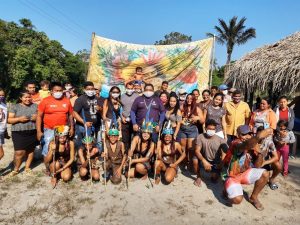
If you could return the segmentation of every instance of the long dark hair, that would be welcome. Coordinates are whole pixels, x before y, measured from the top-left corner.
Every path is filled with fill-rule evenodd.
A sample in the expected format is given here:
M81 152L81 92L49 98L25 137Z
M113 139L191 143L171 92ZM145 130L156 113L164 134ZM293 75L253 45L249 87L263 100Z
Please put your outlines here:
M222 101L220 105L218 106L223 107L224 99L224 94L220 93L216 93L218 94L215 94L213 98L213 103L215 99L215 98L219 96L221 97Z
M188 105L187 100L190 95L192 97L191 110L191 114L189 115L193 115L197 114L197 108L196 101L195 97L191 94L188 94L186 97L186 99L183 105L183 117L187 117L188 113Z
M177 113L180 108L179 100L177 95L176 94L175 92L174 94L170 94L166 107L167 110L170 110L171 109L170 102L171 97L174 97L176 100L176 104L174 108L172 113L170 114L175 114L173 115L177 116Z
M114 99L117 101L118 101L118 102L122 107L121 98L121 91L119 87L115 86L111 87L111 88L109 92L109 96L108 100L111 105L112 103L112 99L111 101L112 97L111 95L113 91L114 89L115 91L115 89L119 91L120 94L118 98Z
M147 150L149 150L151 146L152 138L152 133L149 133L150 135L149 139L147 141ZM142 136L143 132L140 132L140 138L141 140L139 144L140 144L139 149L140 147L140 152L141 150L143 137Z
M17 103L21 103L22 102L21 99L24 95L29 94L31 97L31 93L30 95L29 91L25 90L22 90L19 94L19 96L17 102Z

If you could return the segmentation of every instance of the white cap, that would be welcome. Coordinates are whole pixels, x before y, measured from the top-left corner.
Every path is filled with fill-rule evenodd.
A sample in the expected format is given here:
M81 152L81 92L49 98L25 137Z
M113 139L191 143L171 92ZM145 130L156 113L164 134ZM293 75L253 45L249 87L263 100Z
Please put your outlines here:
M185 94L187 93L185 89L181 88L178 90L178 94L180 95Z

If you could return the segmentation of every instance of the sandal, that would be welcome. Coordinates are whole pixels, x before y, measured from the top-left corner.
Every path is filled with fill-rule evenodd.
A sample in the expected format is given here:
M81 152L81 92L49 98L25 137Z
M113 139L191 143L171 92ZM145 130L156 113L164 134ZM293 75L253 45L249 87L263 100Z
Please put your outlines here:
M269 186L271 190L275 190L279 188L277 184L273 183L269 183Z

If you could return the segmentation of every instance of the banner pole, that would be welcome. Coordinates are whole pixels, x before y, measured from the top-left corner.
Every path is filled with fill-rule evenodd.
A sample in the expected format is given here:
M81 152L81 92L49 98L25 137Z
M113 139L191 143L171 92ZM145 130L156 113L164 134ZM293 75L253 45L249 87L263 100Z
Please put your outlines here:
M93 51L93 47L95 35L95 32L92 32L91 46L90 55L89 59L88 72L86 76L86 80L87 80L90 74L91 66L91 60L93 53L92 55Z
M215 33L213 36L213 44L212 48L211 61L210 75L209 82L209 88L211 88L212 84L212 78L214 66L214 62L215 46Z

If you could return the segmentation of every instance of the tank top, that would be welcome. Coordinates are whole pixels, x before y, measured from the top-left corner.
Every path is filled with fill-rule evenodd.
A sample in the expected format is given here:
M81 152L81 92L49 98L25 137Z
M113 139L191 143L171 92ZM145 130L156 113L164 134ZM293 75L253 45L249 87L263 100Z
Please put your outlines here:
M149 145L148 143L146 149L142 151L141 149L142 147L142 142L140 139L136 148L136 157L139 158L144 158L146 157L151 146L151 141L150 143Z
M120 116L121 114L121 108L120 104L116 110L114 107L114 106L111 101L108 100L108 108L106 117L110 119L114 118L113 117L113 114L114 112L117 120Z
M170 153L166 153L164 150L164 145L163 143L161 147L162 151L162 161L167 164L171 164L175 162L175 153L176 155L175 143L174 143L172 144L171 145L171 151Z
M61 160L65 162L68 162L70 159L70 147L69 142L66 142L65 144L65 148L63 152L56 151L55 154L56 161L57 160Z

